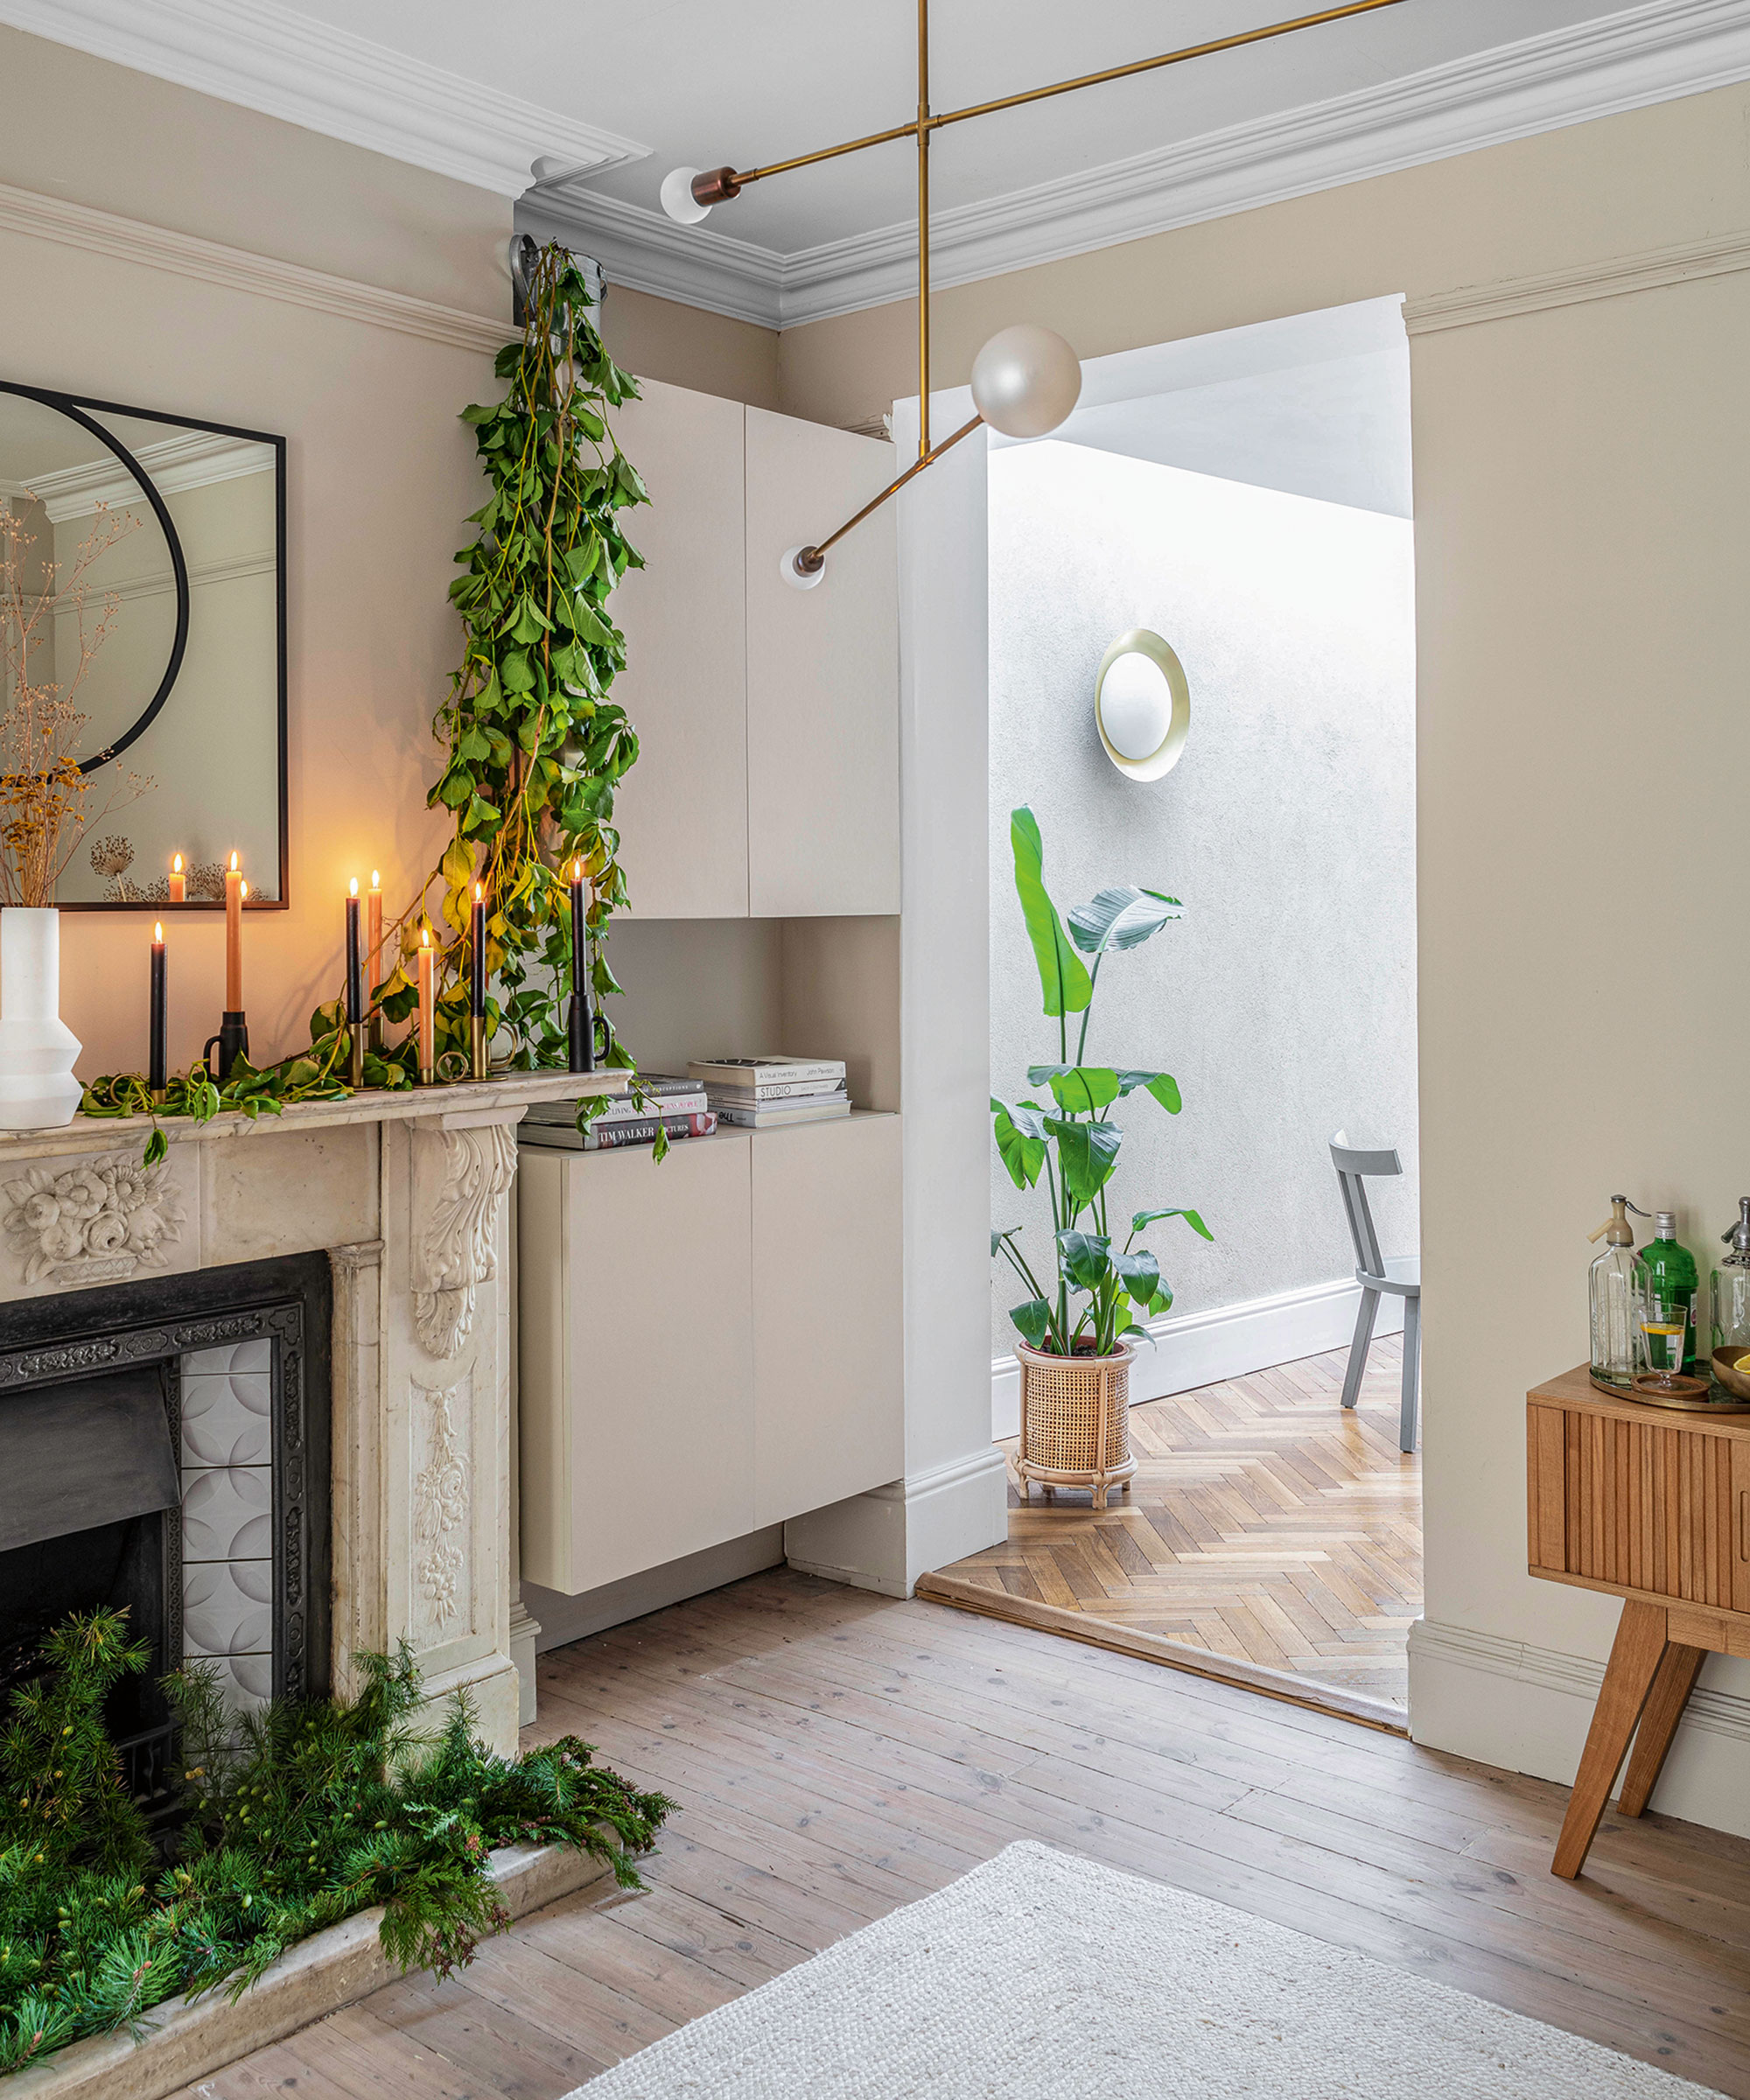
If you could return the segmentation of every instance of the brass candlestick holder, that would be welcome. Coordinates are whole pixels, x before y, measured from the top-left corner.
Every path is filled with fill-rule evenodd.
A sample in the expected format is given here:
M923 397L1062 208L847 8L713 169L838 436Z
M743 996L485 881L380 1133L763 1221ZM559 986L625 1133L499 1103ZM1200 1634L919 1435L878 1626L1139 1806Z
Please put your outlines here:
M474 1081L485 1081L488 1076L486 1046L486 1019L483 1015L475 1014L471 1017L470 1075Z

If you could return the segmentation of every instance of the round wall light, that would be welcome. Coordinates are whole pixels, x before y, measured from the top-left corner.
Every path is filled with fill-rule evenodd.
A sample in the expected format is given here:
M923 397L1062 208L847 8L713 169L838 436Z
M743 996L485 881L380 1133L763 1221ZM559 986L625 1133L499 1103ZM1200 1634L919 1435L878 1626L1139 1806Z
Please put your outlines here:
M1157 780L1172 769L1181 754L1190 726L1190 695L1186 674L1174 651L1160 635L1146 629L1132 629L1120 635L1105 652L1096 680L1095 724L1106 753L1119 771L1138 780Z

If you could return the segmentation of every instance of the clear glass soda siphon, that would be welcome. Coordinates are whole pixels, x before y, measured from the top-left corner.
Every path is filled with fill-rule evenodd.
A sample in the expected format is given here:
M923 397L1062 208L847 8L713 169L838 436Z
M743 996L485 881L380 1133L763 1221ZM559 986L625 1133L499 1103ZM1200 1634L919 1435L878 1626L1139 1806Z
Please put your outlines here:
M1597 1383L1625 1390L1632 1389L1636 1368L1637 1302L1648 1282L1645 1266L1634 1249L1634 1231L1626 1214L1648 1215L1623 1195L1612 1196L1612 1217L1588 1236L1593 1242L1605 1237L1606 1246L1590 1265L1591 1376Z
M1740 1220L1721 1238L1730 1250L1712 1275L1712 1340L1713 1348L1734 1348L1750 1354L1750 1196L1740 1198Z

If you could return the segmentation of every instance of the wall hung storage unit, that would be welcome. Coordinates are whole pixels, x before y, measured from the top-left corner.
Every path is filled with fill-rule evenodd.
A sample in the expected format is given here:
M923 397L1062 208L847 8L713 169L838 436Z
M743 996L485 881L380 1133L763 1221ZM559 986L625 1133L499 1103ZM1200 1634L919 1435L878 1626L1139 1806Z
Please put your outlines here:
M659 1166L644 1147L590 1153L522 1147L519 1175L522 1575L543 1587L573 1596L893 1480L904 1469L899 1116L858 1113L844 1119L761 1132L735 1130L677 1143Z
M782 552L867 500L892 478L891 444L656 382L641 382L643 398L617 413L616 436L646 481L653 504L626 514L626 529L648 564L624 578L612 604L627 640L627 665L614 689L640 737L640 758L616 795L633 915L643 919L893 914L900 910L897 562L894 513L885 509L844 544L820 588L797 592L780 579Z

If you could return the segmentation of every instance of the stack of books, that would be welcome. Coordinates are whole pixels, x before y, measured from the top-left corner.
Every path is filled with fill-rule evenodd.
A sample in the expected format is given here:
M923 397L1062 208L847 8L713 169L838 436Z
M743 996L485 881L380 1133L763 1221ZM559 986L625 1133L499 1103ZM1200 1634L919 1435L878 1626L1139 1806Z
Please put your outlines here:
M553 1149L591 1151L654 1144L659 1130L665 1130L670 1141L711 1134L718 1125L704 1087L692 1078L640 1073L627 1095L609 1099L602 1113L579 1131L576 1125L578 1102L560 1100L531 1105L518 1131L521 1143Z
M848 1116L850 1108L843 1060L761 1057L694 1060L688 1066L690 1078L705 1088L709 1107L724 1124L756 1130L781 1127Z

